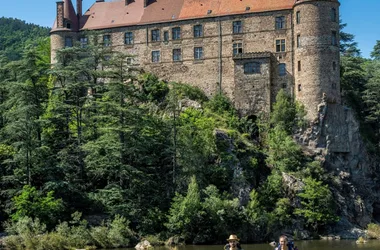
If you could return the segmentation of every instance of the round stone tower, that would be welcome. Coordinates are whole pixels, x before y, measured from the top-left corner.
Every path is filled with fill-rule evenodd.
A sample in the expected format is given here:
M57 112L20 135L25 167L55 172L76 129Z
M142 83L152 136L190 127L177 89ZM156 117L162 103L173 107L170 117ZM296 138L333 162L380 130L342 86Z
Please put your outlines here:
M77 39L77 35L79 27L79 20L81 16L81 8L82 0L77 0L77 9L79 10L78 15L76 14L71 0L57 1L57 10L56 19L52 28L50 32L51 46L51 62L53 65L56 61L56 51L65 47L71 47Z
M341 99L340 92L340 71L339 66L340 62L339 45L339 8L340 4L338 0L296 0L294 7L293 19L294 27L294 72L295 94L296 100L300 101L305 107L308 113L306 117L310 120L316 119L318 112L318 104L321 103L322 98L331 103L340 103Z

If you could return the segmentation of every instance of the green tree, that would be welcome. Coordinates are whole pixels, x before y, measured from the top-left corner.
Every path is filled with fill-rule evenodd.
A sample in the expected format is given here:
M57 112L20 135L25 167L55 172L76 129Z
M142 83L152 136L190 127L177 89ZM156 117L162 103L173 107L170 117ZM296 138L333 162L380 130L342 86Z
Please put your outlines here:
M370 53L372 54L370 54L373 59L376 60L380 60L380 40L377 40L372 52Z
M359 50L357 42L354 41L355 36L354 35L343 31L343 30L347 25L346 23L342 23L342 20L340 19L339 27L340 29L340 51L343 56L358 57L360 57L361 52Z
M273 106L273 111L271 112L270 119L270 124L280 127L284 130L289 134L291 134L294 128L304 126L305 122L304 117L306 113L302 105L295 102L291 99L290 95L286 93L282 88L278 93L276 97L276 101Z
M332 194L327 185L323 185L322 181L317 181L309 177L304 180L305 184L304 190L297 195L301 200L301 208L295 208L295 214L303 216L305 218L305 222L315 230L329 223L337 221L336 211L335 213Z
M303 160L303 156L301 148L281 127L277 126L269 131L267 142L268 150L267 152L268 156L266 160L267 164L272 167L277 171L286 171L284 172L293 171L297 171L301 169L302 164Z
M194 176L190 180L187 193L185 197L177 193L173 200L173 202L169 211L168 222L166 225L170 233L182 235L185 239L187 241L194 239L199 232L200 222L203 214L202 207L198 185Z
M364 93L363 98L366 105L367 111L368 112L365 118L368 123L372 125L372 128L374 128L376 141L379 149L380 147L380 124L379 126L380 120L380 60L376 60L371 63L372 70L371 76L365 86L366 89L362 92Z
M55 199L52 191L46 193L46 196L41 192L36 190L36 188L28 185L23 187L21 194L13 198L13 204L11 216L13 220L17 221L24 217L39 218L41 222L51 226L55 224L59 220L58 216L63 210L63 204L61 199Z

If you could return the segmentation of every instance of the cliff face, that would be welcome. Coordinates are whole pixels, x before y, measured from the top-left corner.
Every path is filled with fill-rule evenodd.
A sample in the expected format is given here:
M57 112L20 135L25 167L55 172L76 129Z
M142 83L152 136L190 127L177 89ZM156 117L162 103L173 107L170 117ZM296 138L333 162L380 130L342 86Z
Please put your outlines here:
M379 161L368 154L366 148L359 131L359 124L354 116L353 111L339 104L330 102L324 98L318 107L318 118L312 122L311 127L305 131L294 136L302 146L303 145L305 151L324 163L324 167L331 177L330 187L336 201L341 219L334 228L331 228L329 233L333 233L341 236L345 238L354 238L362 233L361 229L365 229L368 224L375 221L380 221L380 184L379 179L380 175L380 171Z

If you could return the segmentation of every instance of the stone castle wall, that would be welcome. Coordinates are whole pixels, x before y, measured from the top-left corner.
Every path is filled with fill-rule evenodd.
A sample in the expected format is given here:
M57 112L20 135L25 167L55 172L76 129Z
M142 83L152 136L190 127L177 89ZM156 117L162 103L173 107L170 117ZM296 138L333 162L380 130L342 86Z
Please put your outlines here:
M242 114L246 114L269 111L277 93L282 87L305 105L309 118L314 119L317 115L317 106L324 92L330 100L340 103L339 68L339 45L331 45L331 35L334 30L339 34L339 3L335 0L300 0L295 4L294 9L253 13L160 23L108 29L102 30L103 34L98 37L101 43L103 35L110 35L112 49L116 51L122 51L135 56L134 63L147 71L151 71L164 80L187 83L201 88L209 97L221 91L231 99ZM270 60L261 61L263 76L244 76L239 69L244 63L257 60L257 58L246 58L242 61L233 58L233 43L242 43L243 54L250 53L267 52L271 53ZM64 47L65 36L74 36L70 33L59 31L51 35L52 55L56 49ZM193 33L194 25L201 24L203 28L203 37L195 38ZM200 61L194 59L194 47L203 47L203 57ZM233 21L242 21L242 33L233 34ZM181 27L181 38L177 40L172 40L172 31L174 27ZM129 45L125 44L124 39L125 32L133 32L133 44ZM281 29L276 29L276 17L285 17L285 26ZM173 49L181 49L181 61L173 61ZM278 52L276 46L276 40L285 40L285 50ZM152 41L151 32L156 29L160 30L160 41ZM152 51L160 51L160 62L152 62ZM336 9L337 20L332 23L330 15L332 7ZM285 65L286 74L280 75L279 64ZM301 14L301 23L297 23L296 14L299 10ZM168 32L169 40L164 42L164 32ZM301 68L298 72L298 64L300 60ZM80 31L75 37L81 37ZM301 45L296 44L299 38Z

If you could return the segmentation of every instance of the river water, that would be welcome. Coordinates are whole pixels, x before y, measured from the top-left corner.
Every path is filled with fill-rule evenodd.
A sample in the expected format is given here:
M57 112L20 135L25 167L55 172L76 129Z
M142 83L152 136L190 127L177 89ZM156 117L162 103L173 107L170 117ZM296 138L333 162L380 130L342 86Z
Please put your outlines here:
M295 245L297 246L299 250L380 250L380 240L370 240L366 243L362 244L358 244L353 240L315 240L311 241L295 241ZM151 250L223 250L223 245L187 245L180 247L176 248L156 247ZM269 244L242 244L242 248L245 250L274 250ZM132 248L127 249L132 250Z

